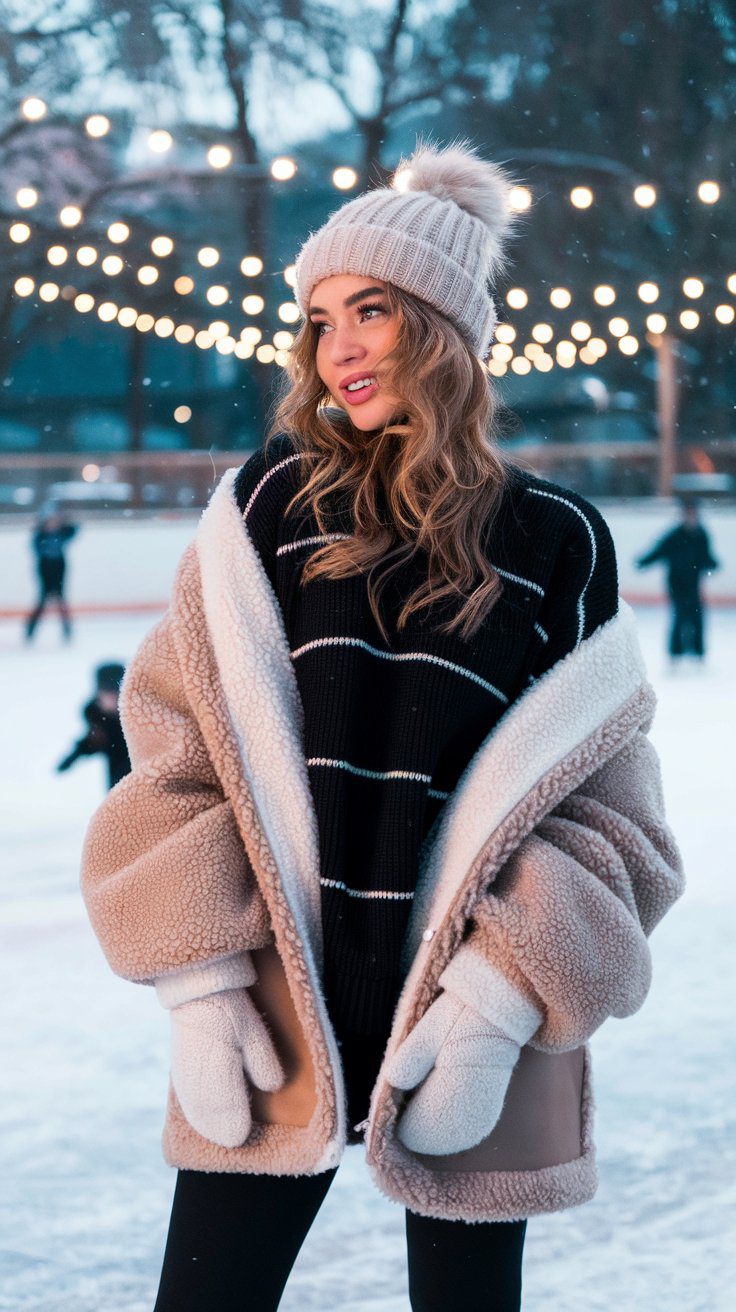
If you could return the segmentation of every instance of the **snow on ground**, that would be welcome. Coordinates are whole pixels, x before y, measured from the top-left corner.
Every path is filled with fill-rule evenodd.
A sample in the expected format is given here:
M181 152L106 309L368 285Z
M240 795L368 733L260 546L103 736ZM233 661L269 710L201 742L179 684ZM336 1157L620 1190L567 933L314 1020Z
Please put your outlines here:
M103 764L92 759L59 776L52 768L81 730L77 710L90 691L92 667L101 660L128 659L153 620L142 618L80 620L73 645L61 646L55 620L42 623L36 647L23 647L17 622L0 625L6 735L2 761L3 849L0 986L5 1005L1 1050L2 1235L0 1307L16 1312L149 1312L153 1304L175 1176L161 1159L159 1143L167 1081L168 1018L149 990L120 980L109 971L87 922L77 887L80 845L88 817L104 793ZM659 702L653 737L662 757L668 813L685 854L688 893L653 934L654 983L644 1008L633 1019L609 1022L593 1040L601 1185L594 1201L578 1209L529 1221L524 1264L525 1312L717 1312L732 1307L736 1280L733 995L732 947L735 925L732 769L736 611L710 615L708 667L668 671L663 654L664 611L641 609L640 631ZM377 1193L358 1147L350 1149L299 1257L282 1304L282 1312L407 1312L403 1210Z

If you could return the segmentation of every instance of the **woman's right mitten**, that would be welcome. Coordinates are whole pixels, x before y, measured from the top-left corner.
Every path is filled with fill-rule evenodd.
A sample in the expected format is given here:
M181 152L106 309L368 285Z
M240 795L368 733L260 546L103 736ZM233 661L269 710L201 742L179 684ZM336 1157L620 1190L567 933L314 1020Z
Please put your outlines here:
M156 981L158 999L170 1010L172 1027L171 1076L173 1087L185 1117L194 1130L212 1142L227 1148L242 1146L250 1134L252 1122L248 1081L263 1091L274 1091L284 1084L285 1074L268 1030L246 987L228 987L179 1002L176 997L191 992L191 983L183 988L168 976ZM240 970L233 967L219 975L222 980L248 978L248 983L254 983L256 976L247 952L239 955Z

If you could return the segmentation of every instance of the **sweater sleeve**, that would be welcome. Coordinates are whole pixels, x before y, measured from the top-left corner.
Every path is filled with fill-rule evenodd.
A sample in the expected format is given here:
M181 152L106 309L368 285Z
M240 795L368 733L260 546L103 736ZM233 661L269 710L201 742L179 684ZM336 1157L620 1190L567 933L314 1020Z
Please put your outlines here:
M626 1017L642 1006L651 982L651 958L647 937L685 888L681 857L665 817L658 756L646 733L639 729L632 740L552 811L519 846L473 909L466 946L478 953L494 973L500 997L510 984L539 1009L544 1019L531 1044L545 1051L567 1051L585 1042L608 1017Z
M183 967L229 957L233 953L265 945L273 936L266 905L251 869L229 800L225 798L187 695L172 637L170 611L147 635L129 666L121 691L121 717L133 768L111 791L91 819L84 843L81 874L82 892L93 929L114 972L143 984Z

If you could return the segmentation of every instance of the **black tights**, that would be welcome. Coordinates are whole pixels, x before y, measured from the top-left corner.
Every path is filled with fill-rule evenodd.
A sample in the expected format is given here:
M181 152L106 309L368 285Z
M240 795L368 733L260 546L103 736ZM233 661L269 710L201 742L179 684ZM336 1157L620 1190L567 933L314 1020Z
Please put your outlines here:
M299 1250L336 1174L336 1168L316 1175L298 1177L179 1171L155 1312L275 1312ZM527 1220L471 1223L427 1218L405 1210L410 1299L412 1312L517 1312L521 1305L521 1265Z

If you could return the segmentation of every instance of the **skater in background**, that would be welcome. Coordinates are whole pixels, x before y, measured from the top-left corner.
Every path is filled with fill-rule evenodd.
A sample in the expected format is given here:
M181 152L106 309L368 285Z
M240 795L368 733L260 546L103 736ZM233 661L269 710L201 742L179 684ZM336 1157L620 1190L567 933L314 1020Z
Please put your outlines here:
M55 598L61 615L63 634L67 642L71 637L71 620L64 594L64 585L66 565L65 552L68 543L78 531L77 525L65 521L53 505L49 505L42 514L33 532L32 547L36 560L36 568L39 585L39 597L35 608L28 618L26 625L26 640L31 641L40 618L50 598Z
M87 733L77 741L71 751L56 767L58 772L65 772L80 758L98 754L106 755L108 768L108 785L110 789L131 770L131 764L120 720L118 707L119 689L124 673L124 666L118 662L99 665L95 671L96 687L94 696L83 708L82 713L88 725Z
M668 646L671 663L675 664L685 655L692 655L702 661L704 657L703 602L700 586L700 577L703 572L718 569L721 564L713 557L708 533L698 517L697 503L689 498L681 501L682 521L662 537L650 551L636 560L636 567L641 570L661 561L668 565L667 584L672 609Z

